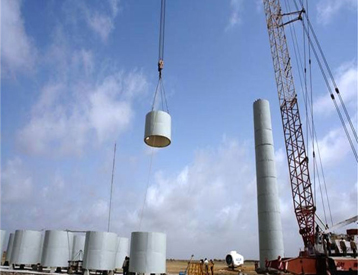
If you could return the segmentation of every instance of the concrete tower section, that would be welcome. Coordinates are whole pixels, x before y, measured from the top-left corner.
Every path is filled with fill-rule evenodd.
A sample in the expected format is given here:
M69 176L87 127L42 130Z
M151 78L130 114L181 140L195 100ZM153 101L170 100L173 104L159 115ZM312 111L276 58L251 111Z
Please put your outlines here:
M272 131L270 110L269 101L260 99L254 102L254 118L255 140L256 166L257 188L258 214L259 237L260 259L260 267L265 268L265 259L270 260L277 259L278 256L284 257L283 239L279 201L277 186L276 171L274 157L274 151Z

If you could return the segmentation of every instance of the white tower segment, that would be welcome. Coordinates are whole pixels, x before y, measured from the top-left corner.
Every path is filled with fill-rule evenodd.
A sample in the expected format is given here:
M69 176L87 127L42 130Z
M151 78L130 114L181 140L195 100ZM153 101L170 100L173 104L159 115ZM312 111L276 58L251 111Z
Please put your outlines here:
M276 171L274 157L274 151L272 131L270 109L268 100L260 99L254 102L254 118L255 140L256 164L257 190L258 212L259 237L260 257L260 267L265 268L265 260L271 260L275 259L279 256L284 257L284 252L283 239L281 221L279 201L277 185Z

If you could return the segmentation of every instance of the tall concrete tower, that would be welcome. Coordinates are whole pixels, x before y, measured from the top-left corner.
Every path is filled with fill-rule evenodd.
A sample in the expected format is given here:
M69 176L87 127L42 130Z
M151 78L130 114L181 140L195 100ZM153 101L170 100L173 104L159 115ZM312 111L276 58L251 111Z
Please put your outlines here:
M272 131L270 109L268 100L260 99L254 102L254 118L255 140L256 166L257 188L258 214L259 236L260 258L260 267L265 268L265 259L270 260L277 259L278 256L284 257L283 239L280 212L279 200L277 186L276 171L274 157L274 151Z

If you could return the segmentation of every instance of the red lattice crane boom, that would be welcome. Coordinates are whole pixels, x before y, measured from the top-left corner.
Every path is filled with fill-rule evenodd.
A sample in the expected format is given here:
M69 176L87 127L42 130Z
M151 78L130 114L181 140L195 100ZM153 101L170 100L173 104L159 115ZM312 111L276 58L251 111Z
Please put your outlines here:
M308 166L308 158L306 152L302 127L297 99L291 67L291 61L284 29L283 16L279 0L263 0L273 62L280 107L284 133L289 172L295 213L299 227L299 231L302 236L305 247L311 248L314 244L315 216L315 209Z

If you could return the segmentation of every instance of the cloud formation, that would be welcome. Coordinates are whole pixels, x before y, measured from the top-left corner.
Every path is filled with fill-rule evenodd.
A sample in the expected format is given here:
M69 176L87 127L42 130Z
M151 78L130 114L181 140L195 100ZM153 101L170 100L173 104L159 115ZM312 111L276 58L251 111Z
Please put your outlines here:
M89 146L92 142L100 144L108 140L115 140L128 126L134 115L132 104L133 95L138 94L145 93L147 89L147 81L145 76L140 72L133 71L128 73L120 72L115 73L104 78L101 82L91 85L79 86L80 91L62 83L48 83L42 89L37 103L33 106L29 120L26 124L18 133L17 137L18 143L24 151L30 154L51 155L80 155L85 146ZM81 88L87 89L86 93L82 93ZM71 104L65 103L66 100L70 100Z
M332 18L338 13L343 11L344 10L350 10L356 12L357 8L357 1L355 0L321 0L317 3L317 7L316 7L318 15L317 19L319 23L325 25L331 22Z
M1 2L1 56L2 76L14 78L17 73L22 72L20 73L28 72L34 68L37 52L31 38L26 33L24 25L24 21L21 14L21 1L17 0L5 0Z
M243 4L243 0L231 0L230 3L231 14L230 15L229 22L225 29L227 31L235 27L241 23L241 12Z
M351 111L357 111L357 91L358 87L357 78L358 72L356 60L349 62L342 65L338 68L335 74L335 78L344 102ZM336 112L334 104L329 94L325 90L325 93L316 99L314 103L314 111L316 115L323 116L327 116L331 115ZM340 103L338 97L334 92L338 106L340 106Z
M316 99L313 105L314 114L317 119L323 119L335 116L338 124L330 129L329 131L322 134L318 143L323 163L328 166L332 166L341 161L349 154L351 154L351 150L347 136L340 122L338 122L338 115L333 101L327 92ZM357 116L358 112L357 107L357 93L358 85L357 80L358 70L356 60L342 65L336 71L335 76L340 93L354 127L357 131ZM344 119L344 122L351 137L354 139L349 123L344 114L344 110L336 93L334 91L335 100Z
M25 201L29 201L29 198L33 191L34 187L33 180L31 176L27 173L22 160L18 157L7 161L4 165L2 170L1 177L2 184L1 193L6 195L1 198L1 203L7 203L20 204Z
M243 253L246 259L256 259L258 254L257 203L254 156L250 143L244 143L232 138L224 138L216 147L204 148L197 151L192 161L172 174L168 174L165 170L155 169L149 185L145 207L141 216L145 190L126 190L125 195L122 194L123 190L116 188L113 201L111 230L122 236L129 237L131 232L138 230L166 232L168 240L167 257L186 258L193 254L197 257L223 258L228 251L237 250ZM99 193L99 184L79 183L75 185L71 181L72 177L67 179L59 174L54 174L44 183L40 182L28 189L26 196L29 202L20 204L4 203L2 219L15 228L41 228L93 230L106 230L109 203L107 196ZM275 154L285 250L285 256L296 256L303 247L293 209L284 148L279 150ZM2 197L9 197L25 185L33 176L28 172L22 175L23 168L19 159L5 164ZM358 202L354 190L340 191L347 199L347 203L336 205L333 212L335 221L342 221L350 212L352 203ZM14 187L8 175L21 175L19 183ZM330 196L331 201L338 201L339 192L333 192ZM9 221L15 215L20 222ZM22 211L25 203L27 211ZM215 250L211 249L215 242ZM35 199L41 194L41 199Z
M83 8L85 12L86 16L86 21L88 25L92 30L95 33L105 42L108 38L109 34L114 30L114 21L119 11L119 6L120 0L109 0L110 13L106 13L98 11L93 11L89 10L85 5Z

